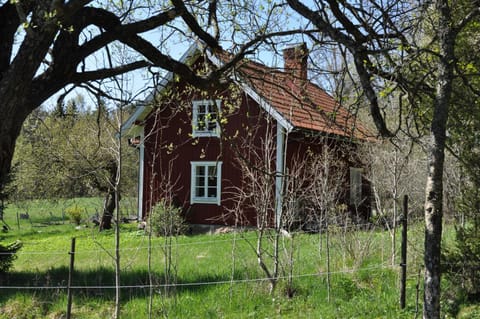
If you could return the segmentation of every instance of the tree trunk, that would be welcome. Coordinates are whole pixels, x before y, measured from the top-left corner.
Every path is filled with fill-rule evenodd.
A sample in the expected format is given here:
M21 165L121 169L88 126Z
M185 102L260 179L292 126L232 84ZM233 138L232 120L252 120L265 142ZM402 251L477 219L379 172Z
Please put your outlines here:
M452 88L454 60L454 31L451 26L450 10L447 0L438 0L436 6L439 16L438 32L440 45L440 59L438 63L438 75L433 117L431 127L431 135L428 147L428 174L426 188L425 217L425 246L424 259L425 265L424 286L424 302L423 317L429 319L440 318L440 282L441 276L440 263L443 205L443 175L445 151L446 127L448 116L448 111Z
M115 182L116 184L118 166L116 160L112 160L108 165L107 169L109 173L109 182L108 180L109 185L107 193L105 199L103 212L99 228L100 231L107 229L112 229L112 221L114 213L116 206L116 201Z
M442 224L442 194L443 190L442 179L444 160L444 147L436 135L432 135L432 145L430 152L429 167L426 189L425 216L425 250L424 255L425 269L424 284L425 288L424 295L424 318L440 318L440 258L441 246Z
M10 171L11 163L14 153L16 140L20 133L24 121L29 113L18 114L20 115L11 115L14 114L12 105L16 101L11 101L6 104L0 105L0 190L1 192L8 179L7 177ZM0 96L0 101L3 101L1 94Z
M112 229L112 221L115 208L116 207L115 202L115 193L113 189L110 189L105 198L103 212L101 220L99 227L100 231L108 229Z

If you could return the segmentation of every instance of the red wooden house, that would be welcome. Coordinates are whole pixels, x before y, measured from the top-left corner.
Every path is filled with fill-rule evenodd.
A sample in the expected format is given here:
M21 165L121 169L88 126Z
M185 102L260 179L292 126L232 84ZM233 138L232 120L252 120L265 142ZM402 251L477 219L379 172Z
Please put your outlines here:
M152 207L162 198L168 198L169 202L182 207L187 221L193 224L254 225L259 222L254 208L242 209L236 201L244 187L249 187L249 182L244 179L241 162L253 165L260 160L268 161L266 167L274 172L270 187L276 204L272 206L272 224L278 225L286 173L291 165L305 154L319 151L327 144L336 145L336 149L349 149L357 143L366 139L365 131L352 115L323 90L307 79L307 49L304 45L284 49L284 68L280 70L247 60L238 65L229 77L229 84L212 92L203 92L193 88L169 73L159 85L159 90L127 120L123 127L124 131L134 137L133 141L140 153L138 218L144 219ZM360 164L343 156L342 161L348 162L345 185L346 190L340 201L368 215L368 192L362 180ZM205 68L222 65L228 58L227 54L202 54L194 45L182 56L182 62L189 63L200 72ZM235 209L243 212L240 219L233 213Z

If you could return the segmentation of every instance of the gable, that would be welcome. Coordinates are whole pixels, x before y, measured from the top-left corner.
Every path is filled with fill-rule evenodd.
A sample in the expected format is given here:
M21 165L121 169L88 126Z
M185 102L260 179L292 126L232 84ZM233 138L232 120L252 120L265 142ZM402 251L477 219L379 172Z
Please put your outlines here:
M369 132L363 125L356 120L355 116L342 106L332 97L316 85L308 81L293 77L292 74L248 60L244 60L234 69L229 78L255 101L288 132L298 129L343 137L350 139L369 140ZM122 133L128 130L130 134L135 134L135 127L149 115L153 109L154 96L166 89L173 80L173 73L169 71L153 93L140 105L132 116L122 126ZM188 59L192 65L201 57L197 46L193 44L182 57L179 62L186 63ZM207 58L215 65L219 67L229 60L229 55L224 52L213 54L207 50Z

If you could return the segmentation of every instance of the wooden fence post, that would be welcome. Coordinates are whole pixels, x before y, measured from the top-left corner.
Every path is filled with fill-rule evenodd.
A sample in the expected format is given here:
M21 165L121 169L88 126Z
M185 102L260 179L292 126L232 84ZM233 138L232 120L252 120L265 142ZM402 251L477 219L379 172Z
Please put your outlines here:
M404 195L403 208L402 226L401 253L401 261L400 268L401 266L400 287L400 309L404 309L406 305L406 282L407 260L407 231L408 199L408 195Z
M70 256L70 264L68 277L67 290L67 309L66 318L69 319L71 318L72 297L72 289L71 291L72 280L74 268L75 245L75 237L73 237L71 241L71 251L69 252Z

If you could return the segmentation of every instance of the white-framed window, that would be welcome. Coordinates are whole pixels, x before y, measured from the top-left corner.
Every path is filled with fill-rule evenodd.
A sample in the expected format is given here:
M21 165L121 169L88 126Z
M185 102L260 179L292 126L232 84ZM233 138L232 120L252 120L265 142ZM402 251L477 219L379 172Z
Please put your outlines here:
M362 196L362 175L363 169L361 168L350 167L350 204L355 206L359 206L363 200Z
M220 137L220 127L218 122L221 103L221 100L197 100L193 101L192 110L192 137L200 137L204 136L213 137Z
M221 172L222 162L217 161L207 162L197 162L191 161L191 194L190 203L192 204L196 203L213 204L220 205L221 195Z

